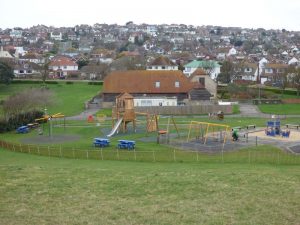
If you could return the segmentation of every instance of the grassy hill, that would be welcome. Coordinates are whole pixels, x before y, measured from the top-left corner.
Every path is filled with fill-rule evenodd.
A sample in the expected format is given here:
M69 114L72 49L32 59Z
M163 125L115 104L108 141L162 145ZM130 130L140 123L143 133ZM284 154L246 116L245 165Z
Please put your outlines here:
M106 161L76 160L42 157L25 154L9 152L0 149L0 201L0 224L208 224L267 224L271 225L292 224L298 224L300 217L300 185L299 166L285 166L225 164L145 163Z
M47 86L54 94L52 99L54 104L50 106L46 106L50 114L60 112L68 116L74 115L78 114L84 110L84 102L90 99L101 91L102 85L89 85L85 82L75 82L72 84L66 84L66 82L60 82L57 84L47 84ZM26 89L33 88L40 88L42 84L15 83L17 84L11 83L13 84L7 85L0 84L0 100L5 100L8 96Z

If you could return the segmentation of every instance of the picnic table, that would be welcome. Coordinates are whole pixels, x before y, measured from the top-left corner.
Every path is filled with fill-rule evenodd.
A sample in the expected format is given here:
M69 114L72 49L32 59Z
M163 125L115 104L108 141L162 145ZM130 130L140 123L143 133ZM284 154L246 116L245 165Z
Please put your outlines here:
M121 149L127 149L131 150L129 149L134 149L135 147L135 141L127 140L119 140L118 148Z
M109 146L110 142L109 139L101 138L94 138L94 142L93 143L95 147L105 147Z
M21 126L17 128L16 132L19 133L24 133L22 134L27 133L29 132L29 127L27 126Z

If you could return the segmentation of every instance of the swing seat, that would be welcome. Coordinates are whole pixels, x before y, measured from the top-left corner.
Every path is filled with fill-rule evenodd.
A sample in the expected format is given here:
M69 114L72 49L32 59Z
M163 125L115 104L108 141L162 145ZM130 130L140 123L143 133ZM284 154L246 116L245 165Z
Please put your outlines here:
M159 135L167 134L167 131L165 130L162 130L158 131Z

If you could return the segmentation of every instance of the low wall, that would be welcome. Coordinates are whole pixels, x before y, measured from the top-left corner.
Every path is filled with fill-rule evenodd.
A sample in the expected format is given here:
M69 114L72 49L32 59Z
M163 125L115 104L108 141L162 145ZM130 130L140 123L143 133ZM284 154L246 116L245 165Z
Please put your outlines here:
M299 104L300 103L300 99L282 99L282 102L288 104Z
M135 107L135 111L137 112L141 112L153 114L157 114L176 115L198 115L211 113L215 113L219 111L223 111L226 114L231 114L232 112L232 106L230 105L223 106L217 105L197 105L193 106L165 106L139 107Z

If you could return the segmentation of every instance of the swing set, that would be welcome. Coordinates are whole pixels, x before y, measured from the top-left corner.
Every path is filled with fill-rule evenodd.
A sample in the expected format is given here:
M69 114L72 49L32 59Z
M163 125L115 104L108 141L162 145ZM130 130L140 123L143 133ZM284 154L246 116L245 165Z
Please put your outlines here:
M159 144L161 141L161 137L164 136L166 137L167 141L168 142L169 142L170 134L170 124L172 123L177 133L178 138L180 137L178 129L175 121L173 116L168 116L163 118L168 118L167 126L166 130L162 130L158 129L157 138L157 143Z
M218 142L223 143L223 145L226 143L227 135L230 131L230 126L221 124L209 123L205 122L191 121L187 138L187 142L188 142L193 139L200 140L201 143L205 145L206 144L210 141Z

